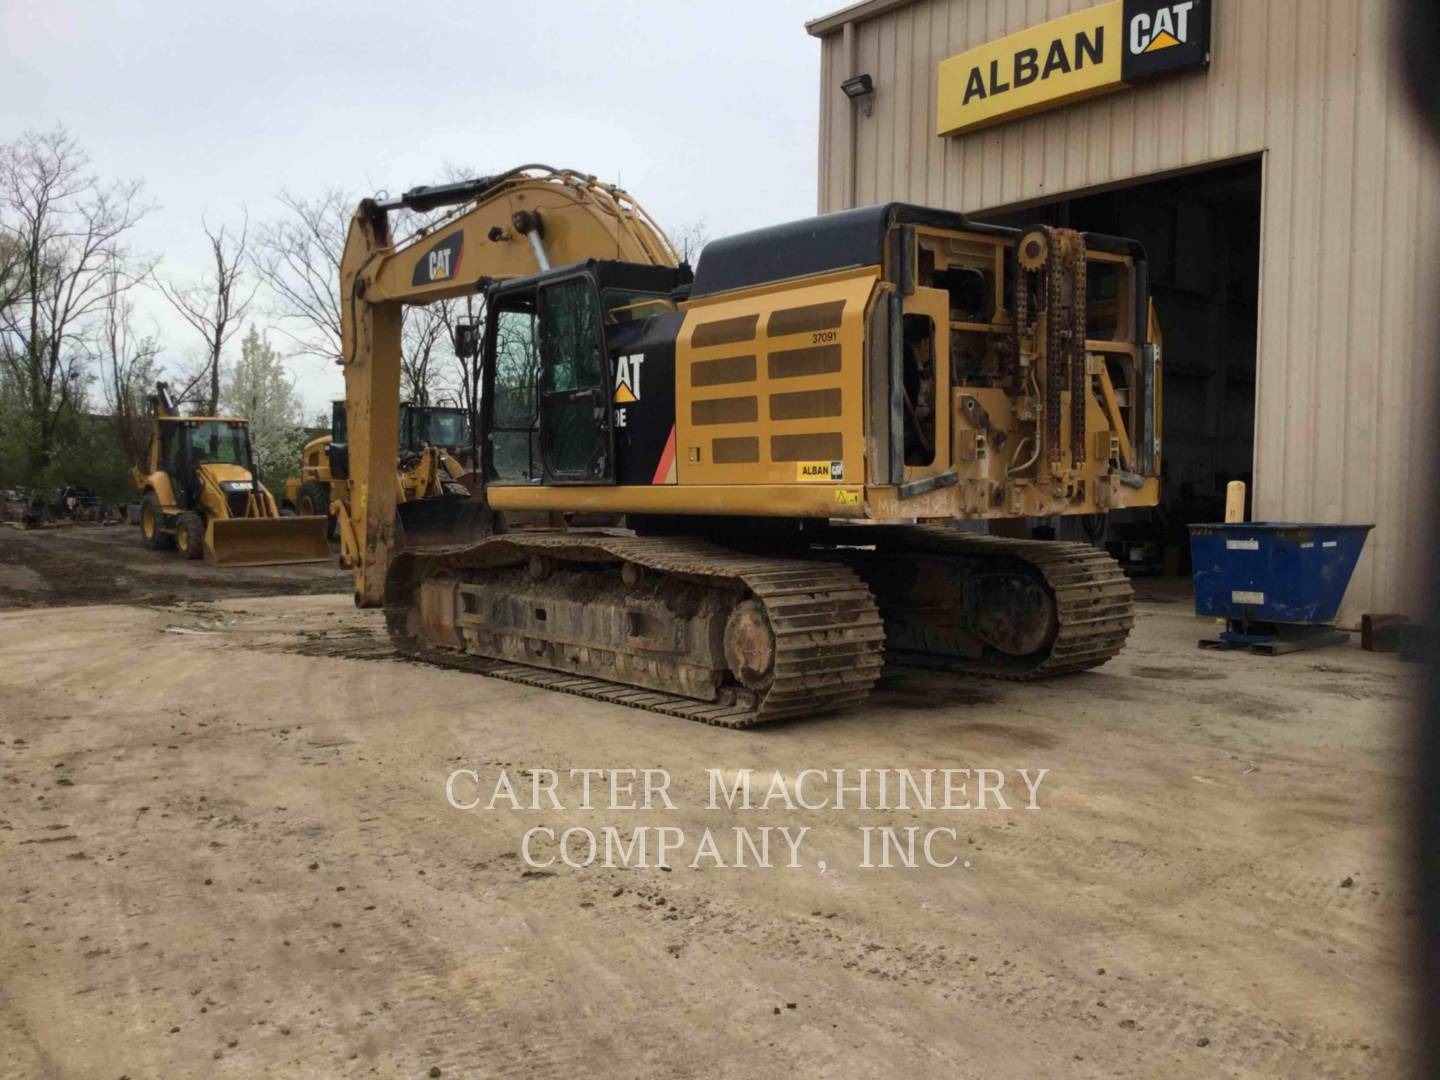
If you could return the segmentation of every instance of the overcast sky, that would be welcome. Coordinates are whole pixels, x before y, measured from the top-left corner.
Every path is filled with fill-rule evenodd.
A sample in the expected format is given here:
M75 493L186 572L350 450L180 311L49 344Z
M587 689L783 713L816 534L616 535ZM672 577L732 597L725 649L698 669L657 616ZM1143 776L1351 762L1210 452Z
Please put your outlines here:
M143 178L156 210L133 235L136 247L164 257L163 272L183 279L200 271L206 247L199 220L238 220L243 204L253 220L276 215L275 192L314 193L331 184L365 194L438 180L445 163L472 166L483 174L530 161L575 168L621 183L667 227L703 222L712 237L815 213L819 42L805 34L804 21L845 5L816 0L490 2L243 0L0 0L0 141L61 123L79 137L102 177ZM290 363L311 417L344 391L338 368L299 357ZM196 346L157 295L141 297L146 320L156 320L171 352L179 357Z

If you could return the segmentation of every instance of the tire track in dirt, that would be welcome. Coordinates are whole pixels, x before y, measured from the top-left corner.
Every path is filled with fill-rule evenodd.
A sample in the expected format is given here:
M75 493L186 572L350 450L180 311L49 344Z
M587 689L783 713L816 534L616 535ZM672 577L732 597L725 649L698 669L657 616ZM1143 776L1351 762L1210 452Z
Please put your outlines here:
M1372 1075L1379 1060L1395 1061L1394 1050L1359 1049L1359 1042L1326 1035L1323 1031L1296 1031L1272 1016L1199 1000L1191 987L1124 986L1113 980L1101 990L1093 979L1062 967L1015 958L1015 944L993 939L971 944L965 956L936 946L932 940L886 934L879 925L855 926L840 920L761 912L706 897L680 901L682 926L688 941L715 948L738 938L757 954L820 970L834 967L887 984L927 987L927 992L966 1009L1000 1013L1007 1022L1075 1027L1092 1036L1148 1033L1146 1045L1137 1049L1137 1076L1182 1075L1174 1055L1195 1055L1200 1039L1207 1039L1207 1052L1194 1060L1194 1075L1211 1075L1223 1068L1255 1076L1302 1067L1309 1075L1339 1078ZM656 918L655 909L639 911L630 905L610 905L599 910L608 935L638 935ZM1105 1002L1103 1009L1093 1006L1098 994Z

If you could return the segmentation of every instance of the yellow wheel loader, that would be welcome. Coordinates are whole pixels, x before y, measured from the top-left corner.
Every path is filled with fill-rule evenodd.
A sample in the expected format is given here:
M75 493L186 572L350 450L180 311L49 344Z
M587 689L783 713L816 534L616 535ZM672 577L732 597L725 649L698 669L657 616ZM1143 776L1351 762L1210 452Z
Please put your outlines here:
M1019 230L986 225L950 211L898 203L852 209L711 242L692 273L630 196L581 173L533 167L359 204L341 262L342 364L347 384L349 525L356 539L356 604L384 607L391 636L405 654L563 692L735 728L846 707L864 699L886 663L1026 680L1102 665L1123 647L1134 619L1132 588L1115 559L1085 543L1011 538L1032 519L1156 505L1160 481L1161 356L1142 246L1126 239L1041 225ZM456 352L476 358L482 481L463 530L421 545L398 518L395 472L402 307L481 293L485 324L457 329ZM451 214L405 240L391 237L389 212L450 208Z
M325 517L282 516L271 493L255 479L247 421L229 417L181 417L175 408L163 382L152 399L154 411L151 440L145 470L132 469L132 478L141 495L141 529L145 546L155 550L173 548L187 559L205 558L218 565L246 566L318 561L329 559Z
M454 406L420 406L404 401L400 405L400 435L396 467L396 498L403 519L419 525L423 513L448 521L449 510L418 506L424 500L469 499L480 481L470 462L473 452L470 418L464 409ZM329 537L341 540L340 564L351 569L357 564L353 530L349 526L349 481L332 467L332 446L344 453L346 424L345 401L333 402L332 433L312 440L303 448L299 476L287 479L281 509L291 509L302 515L327 515Z

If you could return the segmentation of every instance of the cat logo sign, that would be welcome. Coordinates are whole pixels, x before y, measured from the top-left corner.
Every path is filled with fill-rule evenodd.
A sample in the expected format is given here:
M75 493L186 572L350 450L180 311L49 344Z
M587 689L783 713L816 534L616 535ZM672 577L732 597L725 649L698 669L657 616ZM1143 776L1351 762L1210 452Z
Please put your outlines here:
M641 383L642 368L645 356L641 354L622 355L616 359L615 387L613 401L616 407L613 411L613 423L615 428L622 429L628 427L628 415L626 406L640 402L642 390Z
M627 404L639 402L641 395L641 369L645 358L643 353L619 356L616 362L616 386L613 399L615 404Z
M1162 8L1153 18L1145 12L1138 13L1130 23L1130 52L1136 55L1177 46L1183 43L1186 33L1188 11L1194 6L1192 0L1167 8Z
M435 244L422 255L415 265L412 277L412 286L417 287L449 281L459 272L462 259L464 232L457 232Z
M1132 84L1163 75L1207 64L1209 60L1209 35L1210 25L1209 0L1175 0L1169 3L1142 2L1138 0L1127 0L1124 6L1125 52L1122 58L1122 78L1125 83Z
M942 61L938 68L937 131L941 136L957 134L1125 88L1153 77L1209 64L1209 0L1111 0L985 44Z

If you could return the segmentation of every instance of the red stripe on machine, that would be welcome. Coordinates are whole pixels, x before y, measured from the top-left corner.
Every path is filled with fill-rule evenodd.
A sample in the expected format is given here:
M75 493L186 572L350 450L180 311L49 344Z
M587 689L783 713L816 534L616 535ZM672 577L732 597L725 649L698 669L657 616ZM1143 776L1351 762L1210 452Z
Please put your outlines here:
M676 431L673 424L652 479L652 484L664 484L673 482L672 473L674 467Z

